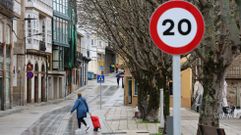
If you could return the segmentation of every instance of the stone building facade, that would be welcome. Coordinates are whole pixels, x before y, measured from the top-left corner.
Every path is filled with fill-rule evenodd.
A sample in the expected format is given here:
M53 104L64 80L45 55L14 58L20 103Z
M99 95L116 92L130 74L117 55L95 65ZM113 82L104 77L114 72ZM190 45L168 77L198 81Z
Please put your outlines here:
M230 105L241 106L241 55L239 55L229 68L226 77L227 85L227 96L228 104Z
M12 107L13 99L13 64L14 42L14 38L13 25L14 27L13 20L15 18L20 16L17 11L18 10L14 11L14 5L18 5L19 7L19 1L11 0L1 0L0 3L0 109L3 110L9 109Z

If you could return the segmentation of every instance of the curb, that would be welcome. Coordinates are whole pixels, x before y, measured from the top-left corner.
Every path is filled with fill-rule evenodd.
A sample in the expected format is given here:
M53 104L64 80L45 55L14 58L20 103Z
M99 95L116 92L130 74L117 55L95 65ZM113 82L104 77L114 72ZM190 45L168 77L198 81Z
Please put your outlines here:
M17 107L15 108L14 108L3 111L0 112L0 117L3 117L11 114L20 112L24 110L26 108L21 107Z
M50 100L46 102L39 103L35 103L29 104L22 106L18 106L14 107L11 109L6 110L4 111L0 111L0 117L2 117L16 113L18 113L24 110L31 108L31 107L44 106L51 104L58 104L68 100L76 94L76 92L80 91L84 91L86 89L87 85L84 86L79 88L75 90L70 94L65 97L60 99Z

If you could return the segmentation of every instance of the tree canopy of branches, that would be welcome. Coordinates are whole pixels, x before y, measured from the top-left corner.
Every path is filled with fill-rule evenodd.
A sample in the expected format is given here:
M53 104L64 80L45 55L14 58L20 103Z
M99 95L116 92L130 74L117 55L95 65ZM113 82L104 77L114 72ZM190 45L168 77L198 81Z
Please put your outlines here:
M151 15L155 8L152 4L146 1L136 0L78 0L79 17L79 21L81 26L89 27L85 29L94 29L98 33L104 37L108 39L111 45L112 49L122 57L136 80L139 84L138 95L138 106L141 112L143 119L154 120L158 120L159 99L160 87L165 88L166 98L166 104L168 108L165 112L167 116L169 113L169 92L166 86L168 78L170 78L171 57L163 53L153 44L151 39L149 35L149 19Z
M141 111L144 118L147 118L153 116L157 116L157 111L159 103L159 88L163 87L167 89L166 85L167 79L170 79L171 64L171 60L169 56L159 51L153 44L149 35L149 19L153 11L166 0L79 0L80 17L79 19L80 23L95 29L109 40L114 50L122 56L130 69L132 74L139 83L140 84L139 95L139 108ZM199 74L199 79L204 86L204 95L200 115L199 124L201 124L218 127L219 123L218 111L221 101L221 95L225 78L226 70L240 53L241 13L241 0L187 0L197 6L202 13L205 21L205 35L200 45L192 54L191 58L195 59L197 55L202 60L201 74ZM160 82L165 82L161 84Z

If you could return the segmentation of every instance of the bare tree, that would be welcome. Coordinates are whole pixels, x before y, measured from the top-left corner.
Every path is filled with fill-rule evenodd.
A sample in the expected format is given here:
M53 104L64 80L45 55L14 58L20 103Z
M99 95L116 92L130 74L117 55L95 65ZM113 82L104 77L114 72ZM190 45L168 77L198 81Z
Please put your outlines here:
M159 98L159 91L160 87L165 88L166 98L165 103L167 108L165 112L166 115L169 115L169 91L167 87L167 83L170 78L171 74L171 57L163 53L153 44L151 39L149 35L149 19L151 15L155 8L152 4L146 1L134 0L78 0L79 12L79 21L81 26L88 26L88 29L94 29L98 33L109 40L113 49L124 59L132 74L139 84L138 97L138 106L141 112L143 119L152 120L158 120Z
M202 76L199 78L202 80L204 87L204 96L200 114L199 123L200 124L212 126L219 127L219 118L218 111L220 104L222 100L221 95L224 85L225 76L227 71L226 70L240 53L240 27L241 21L240 14L241 16L240 4L239 0L203 0L193 2L199 6L204 18L206 25L206 29L205 36L202 42L200 47L195 51L199 57L202 61Z
M207 125L217 127L219 127L219 117L218 111L220 104L222 100L221 95L224 85L225 76L227 71L226 70L240 53L240 49L241 45L240 42L241 28L240 30L241 22L241 1L239 0L188 0L198 6L202 13L206 24L205 29L205 36L199 48L195 50L193 55L197 56L201 59L202 63L202 72L198 78L201 80L204 86L204 95L203 102L200 113L199 124ZM157 7L156 0L147 0L155 6Z
M124 58L132 73L135 78L140 83L139 98L139 108L140 108L144 118L156 116L159 103L159 87L166 87L166 79L170 79L171 63L170 56L162 53L154 46L150 38L148 27L151 14L155 8L166 0L85 0L79 0L79 6L82 6L79 20L88 18L89 22L85 20L83 22L92 28L97 29L97 31L109 39L114 50ZM221 99L221 94L223 87L226 71L232 62L240 54L241 12L241 0L188 0L198 6L202 13L205 21L205 35L201 44L192 54L191 61L193 61L198 56L202 61L202 74L198 76L200 81L203 83L205 92L201 109L199 123L200 124L219 127L219 123L218 110L220 106ZM163 84L159 85L161 81Z

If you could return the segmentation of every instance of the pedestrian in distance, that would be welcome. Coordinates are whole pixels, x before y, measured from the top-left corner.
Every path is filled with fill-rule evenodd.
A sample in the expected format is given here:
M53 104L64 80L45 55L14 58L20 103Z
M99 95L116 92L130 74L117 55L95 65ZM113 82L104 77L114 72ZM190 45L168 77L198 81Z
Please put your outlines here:
M120 75L121 74L117 74L116 76L117 80L117 84L119 88Z
M117 63L115 66L116 73L118 73L119 65Z
M83 97L82 97L81 93L78 93L78 97L77 100L76 100L74 105L71 110L71 115L76 109L77 118L78 122L78 126L80 130L81 128L81 123L83 123L86 127L85 131L87 132L90 127L89 124L88 126L84 119L85 118L87 117L87 113L89 113L89 110L88 105L85 98Z
M120 77L121 79L122 77L122 89L124 86L123 80L124 74L124 70L123 72L119 72L116 76L117 80L117 84L119 88Z

